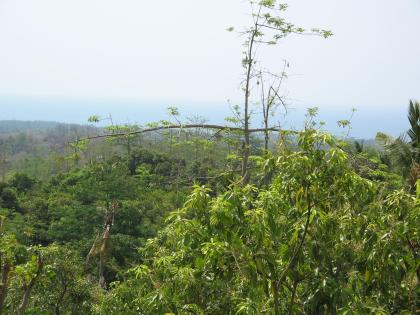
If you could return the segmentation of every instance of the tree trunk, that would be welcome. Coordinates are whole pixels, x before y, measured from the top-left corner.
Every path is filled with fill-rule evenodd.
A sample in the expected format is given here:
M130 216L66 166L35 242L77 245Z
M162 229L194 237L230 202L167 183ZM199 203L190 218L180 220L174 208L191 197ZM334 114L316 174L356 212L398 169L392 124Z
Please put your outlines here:
M4 303L7 295L9 280L9 275L11 270L11 266L9 263L5 262L3 266L2 265L0 284L0 315L3 314Z
M36 275L32 278L27 286L25 286L24 294L22 300L22 301L18 308L17 315L24 315L28 304L31 293L41 273L43 266L43 262L40 256L38 256L37 267Z
M104 274L105 270L105 260L101 252L100 257L99 265L98 269L99 277L99 282L98 280L99 285L102 289L106 289L106 283Z
M25 288L25 289L21 304L19 305L17 314L20 315L24 315L27 307L32 290L36 282L38 276L35 276Z
M268 150L269 138L269 134L268 130L265 130L264 133L265 134L264 145L265 152L269 151Z
M243 184L247 184L249 181L248 164L250 152L250 143L249 120L249 107L250 87L251 77L253 65L253 49L255 38L257 34L257 25L255 28L250 38L249 47L247 55L247 60L246 83L245 90L244 113L244 141L242 151L242 162L241 175L243 180Z
M264 130L264 144L265 154L268 150L269 140L269 123L270 105L270 94L269 92L266 105L263 104L263 108ZM262 83L261 83L262 85L264 84Z
M113 201L109 207L108 205L108 212L104 226L100 251L99 264L98 270L99 286L104 289L106 288L105 271L106 261L110 252L111 248L111 231L114 221L114 219L117 207L117 202Z

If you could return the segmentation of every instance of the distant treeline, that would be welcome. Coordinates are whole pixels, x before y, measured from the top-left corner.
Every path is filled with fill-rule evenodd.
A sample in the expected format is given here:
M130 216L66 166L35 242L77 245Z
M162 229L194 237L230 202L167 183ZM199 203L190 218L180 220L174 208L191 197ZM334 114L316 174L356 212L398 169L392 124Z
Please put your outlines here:
M73 124L63 123L52 121L30 121L8 120L0 120L0 134L7 134L27 132L44 132L56 130L60 129L64 129L70 132L82 132L88 129L97 129L90 126L84 126L77 124Z

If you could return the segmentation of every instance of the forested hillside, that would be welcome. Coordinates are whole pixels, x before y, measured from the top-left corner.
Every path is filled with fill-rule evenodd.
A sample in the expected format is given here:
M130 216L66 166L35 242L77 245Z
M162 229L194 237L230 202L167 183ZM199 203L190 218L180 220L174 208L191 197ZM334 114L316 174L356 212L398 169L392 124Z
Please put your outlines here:
M288 36L314 36L321 41L333 35L330 30L317 28L305 29L288 22L282 16L288 5L272 0L250 1L250 25L237 32L243 38L242 81L243 103L231 106L232 115L223 124L211 124L204 118L185 118L176 107L168 107L168 119L143 125L114 124L111 117L90 116L85 126L44 122L0 122L0 314L76 314L118 315L153 314L275 314L420 314L420 103L412 99L407 105L407 128L398 139L378 131L375 142L351 139L353 115L337 122L343 133L335 137L324 130L325 123L318 120L318 108L309 108L301 129L284 129L275 114L289 106L283 88L289 65L285 60L279 73L264 67L264 50L274 48Z
M100 129L87 125L67 124L54 122L40 121L0 121L0 174L3 181L10 178L16 172L23 172L29 175L39 178L44 179L60 171L69 170L69 165L64 157L68 149L68 143L78 137L88 136L92 134L96 134Z
M2 120L0 123L0 134L9 134L25 132L42 132L50 130L56 127L61 124L56 122L38 121L26 121L6 120Z

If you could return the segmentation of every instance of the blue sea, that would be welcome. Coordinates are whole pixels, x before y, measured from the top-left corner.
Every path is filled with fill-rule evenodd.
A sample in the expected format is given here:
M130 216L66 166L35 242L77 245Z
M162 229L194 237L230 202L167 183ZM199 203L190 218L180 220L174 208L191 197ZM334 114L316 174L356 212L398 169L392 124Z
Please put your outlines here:
M142 125L161 120L168 120L167 108L173 106L179 109L181 120L186 121L195 117L202 117L211 123L224 124L226 116L232 116L229 104L222 102L215 104L203 102L185 102L118 100L86 98L40 97L32 97L0 96L0 120L51 121L70 123L87 124L89 115L97 115L103 118L112 118L113 122L118 124L129 123L136 123ZM404 104L393 107L387 107L379 108L366 105L356 106L357 110L352 118L350 136L356 138L373 139L378 131L397 136L404 132L409 128L406 115L407 106ZM286 116L283 109L279 109L278 114L272 118L273 124L279 124L286 128L300 129L304 124L307 107L319 107L317 120L326 122L325 129L336 135L346 135L347 131L337 127L337 121L351 118L352 107L337 106L290 104ZM257 128L261 125L257 106L254 110L253 126ZM102 124L108 124L110 119L104 119Z

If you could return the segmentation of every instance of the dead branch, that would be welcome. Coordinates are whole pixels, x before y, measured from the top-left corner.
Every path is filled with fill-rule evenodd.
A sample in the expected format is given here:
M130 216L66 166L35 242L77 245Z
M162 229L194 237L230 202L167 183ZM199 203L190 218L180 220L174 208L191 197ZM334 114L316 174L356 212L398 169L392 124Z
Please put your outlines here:
M245 129L244 128L207 124L190 124L186 125L177 125L159 126L145 129L141 129L129 132L125 132L105 134L97 135L80 138L69 143L76 143L80 141L90 140L102 138L114 138L140 134L152 132L156 131L176 129L190 129L194 128L213 129L221 131L239 132L244 133ZM268 129L264 128L259 128L257 129L248 129L249 133L263 132ZM267 130L271 131L281 131L280 127L272 127Z

